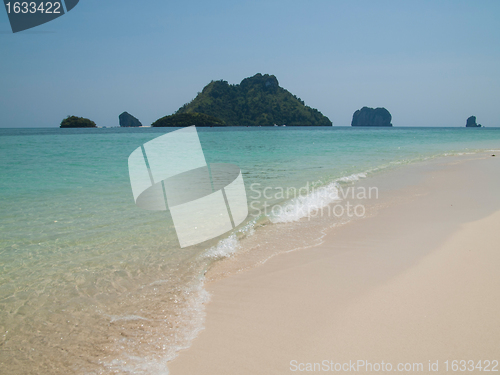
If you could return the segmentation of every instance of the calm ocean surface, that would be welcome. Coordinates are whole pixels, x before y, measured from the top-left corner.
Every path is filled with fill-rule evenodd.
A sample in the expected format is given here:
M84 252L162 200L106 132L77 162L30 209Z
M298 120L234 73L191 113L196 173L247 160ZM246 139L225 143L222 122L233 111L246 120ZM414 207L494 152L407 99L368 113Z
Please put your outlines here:
M274 214L258 215L264 204L288 205L290 197L275 194L266 201L254 201L248 220L234 232L196 246L180 249L170 216L165 212L142 211L134 204L128 173L128 155L143 143L175 129L141 128L113 128L109 129L0 129L0 366L8 373L125 373L168 374L166 362L174 356L176 350L187 346L203 326L204 312L203 304L209 298L203 288L203 276L210 264L239 251L249 238L255 244L274 233L279 236L280 222L300 226L304 205L327 204L324 196L312 195L307 199L293 200L294 208ZM266 188L273 192L292 187L333 187L337 183L353 181L387 169L435 157L500 149L500 128L376 128L324 127L320 128L284 127L257 128L197 128L207 163L234 163L242 170L249 202Z

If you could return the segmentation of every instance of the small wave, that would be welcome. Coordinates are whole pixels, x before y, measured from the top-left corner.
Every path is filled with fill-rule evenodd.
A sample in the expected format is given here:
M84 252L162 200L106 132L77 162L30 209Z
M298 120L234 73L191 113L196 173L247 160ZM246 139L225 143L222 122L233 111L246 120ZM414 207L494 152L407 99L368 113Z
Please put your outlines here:
M225 258L229 257L235 253L241 247L239 240L254 235L255 233L256 220L254 219L247 223L236 231L227 237L221 240L214 246L207 249L202 255L202 257L207 258L211 258L216 259L221 258Z
M111 319L111 323L118 321L123 321L142 320L151 320L137 315L118 316L116 315L106 315Z
M228 257L234 254L240 246L240 244L235 234L233 234L228 237L219 241L217 245L210 248L205 252L204 256L208 258L223 258Z
M247 237L251 236L255 234L255 231L256 219L253 220L249 222L238 230L238 231L236 232L240 234L239 238L243 237Z
M283 206L277 206L273 208L272 213L269 218L272 223L284 223L297 221L304 217L307 217L314 212L321 208L326 206L332 202L340 200L338 192L338 183L334 182L326 186L315 189L307 195L291 199L288 203ZM274 208L278 207L280 208L277 210Z
M336 181L343 182L354 182L359 180L362 178L366 178L368 174L364 173L356 173L358 174L353 174L349 176L345 177L342 177L336 180Z
M339 178L327 185L315 189L307 195L297 197L292 199L282 207L281 205L278 211L275 208L269 218L272 223L283 223L294 222L310 215L320 209L327 206L332 203L341 200L339 193L339 183L351 183L367 177L367 172L362 172Z

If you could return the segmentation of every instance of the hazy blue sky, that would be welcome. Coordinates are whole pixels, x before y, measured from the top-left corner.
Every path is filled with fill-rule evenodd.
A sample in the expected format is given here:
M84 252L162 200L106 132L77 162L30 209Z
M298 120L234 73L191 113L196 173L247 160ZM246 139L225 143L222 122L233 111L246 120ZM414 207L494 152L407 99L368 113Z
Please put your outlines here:
M335 125L349 125L354 111L364 106L384 106L392 113L394 126L465 126L466 117L474 114L484 126L500 126L500 1L272 1L173 1L161 0L139 1L80 0L79 5L66 15L39 27L16 34L11 33L6 11L0 8L0 127L56 127L67 114L91 118L100 126L117 126L120 112L129 111L147 125L158 118L171 113L190 100L211 80L223 79L235 84L257 72L275 74L281 85L330 118Z

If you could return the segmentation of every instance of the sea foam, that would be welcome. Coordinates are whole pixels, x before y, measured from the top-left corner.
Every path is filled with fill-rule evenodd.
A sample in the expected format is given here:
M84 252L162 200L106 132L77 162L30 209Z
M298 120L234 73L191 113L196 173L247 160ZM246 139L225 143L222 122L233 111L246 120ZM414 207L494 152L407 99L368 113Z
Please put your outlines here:
M302 218L307 217L317 210L334 202L340 200L338 192L338 183L334 182L326 186L316 189L307 195L301 195L288 201L284 206L275 206L272 211L269 218L272 223L284 223L297 221Z
M290 200L282 206L276 206L268 217L272 223L287 223L297 221L305 217L309 217L318 210L329 205L330 204L342 200L339 194L339 190L341 187L340 183L352 183L366 177L366 173L359 173L339 178L327 185L315 189L306 195L300 195Z
M235 234L231 234L230 236L224 239L220 240L218 244L208 249L205 253L205 257L212 258L223 258L228 257L234 254L240 246L239 242Z

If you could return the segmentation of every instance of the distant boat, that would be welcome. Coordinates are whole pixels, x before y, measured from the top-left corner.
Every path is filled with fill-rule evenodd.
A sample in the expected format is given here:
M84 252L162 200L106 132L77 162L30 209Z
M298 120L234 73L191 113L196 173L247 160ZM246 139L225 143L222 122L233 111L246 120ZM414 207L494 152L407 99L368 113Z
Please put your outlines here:
M286 125L284 124L281 126L286 127Z
M279 126L276 124L274 124L274 126Z

